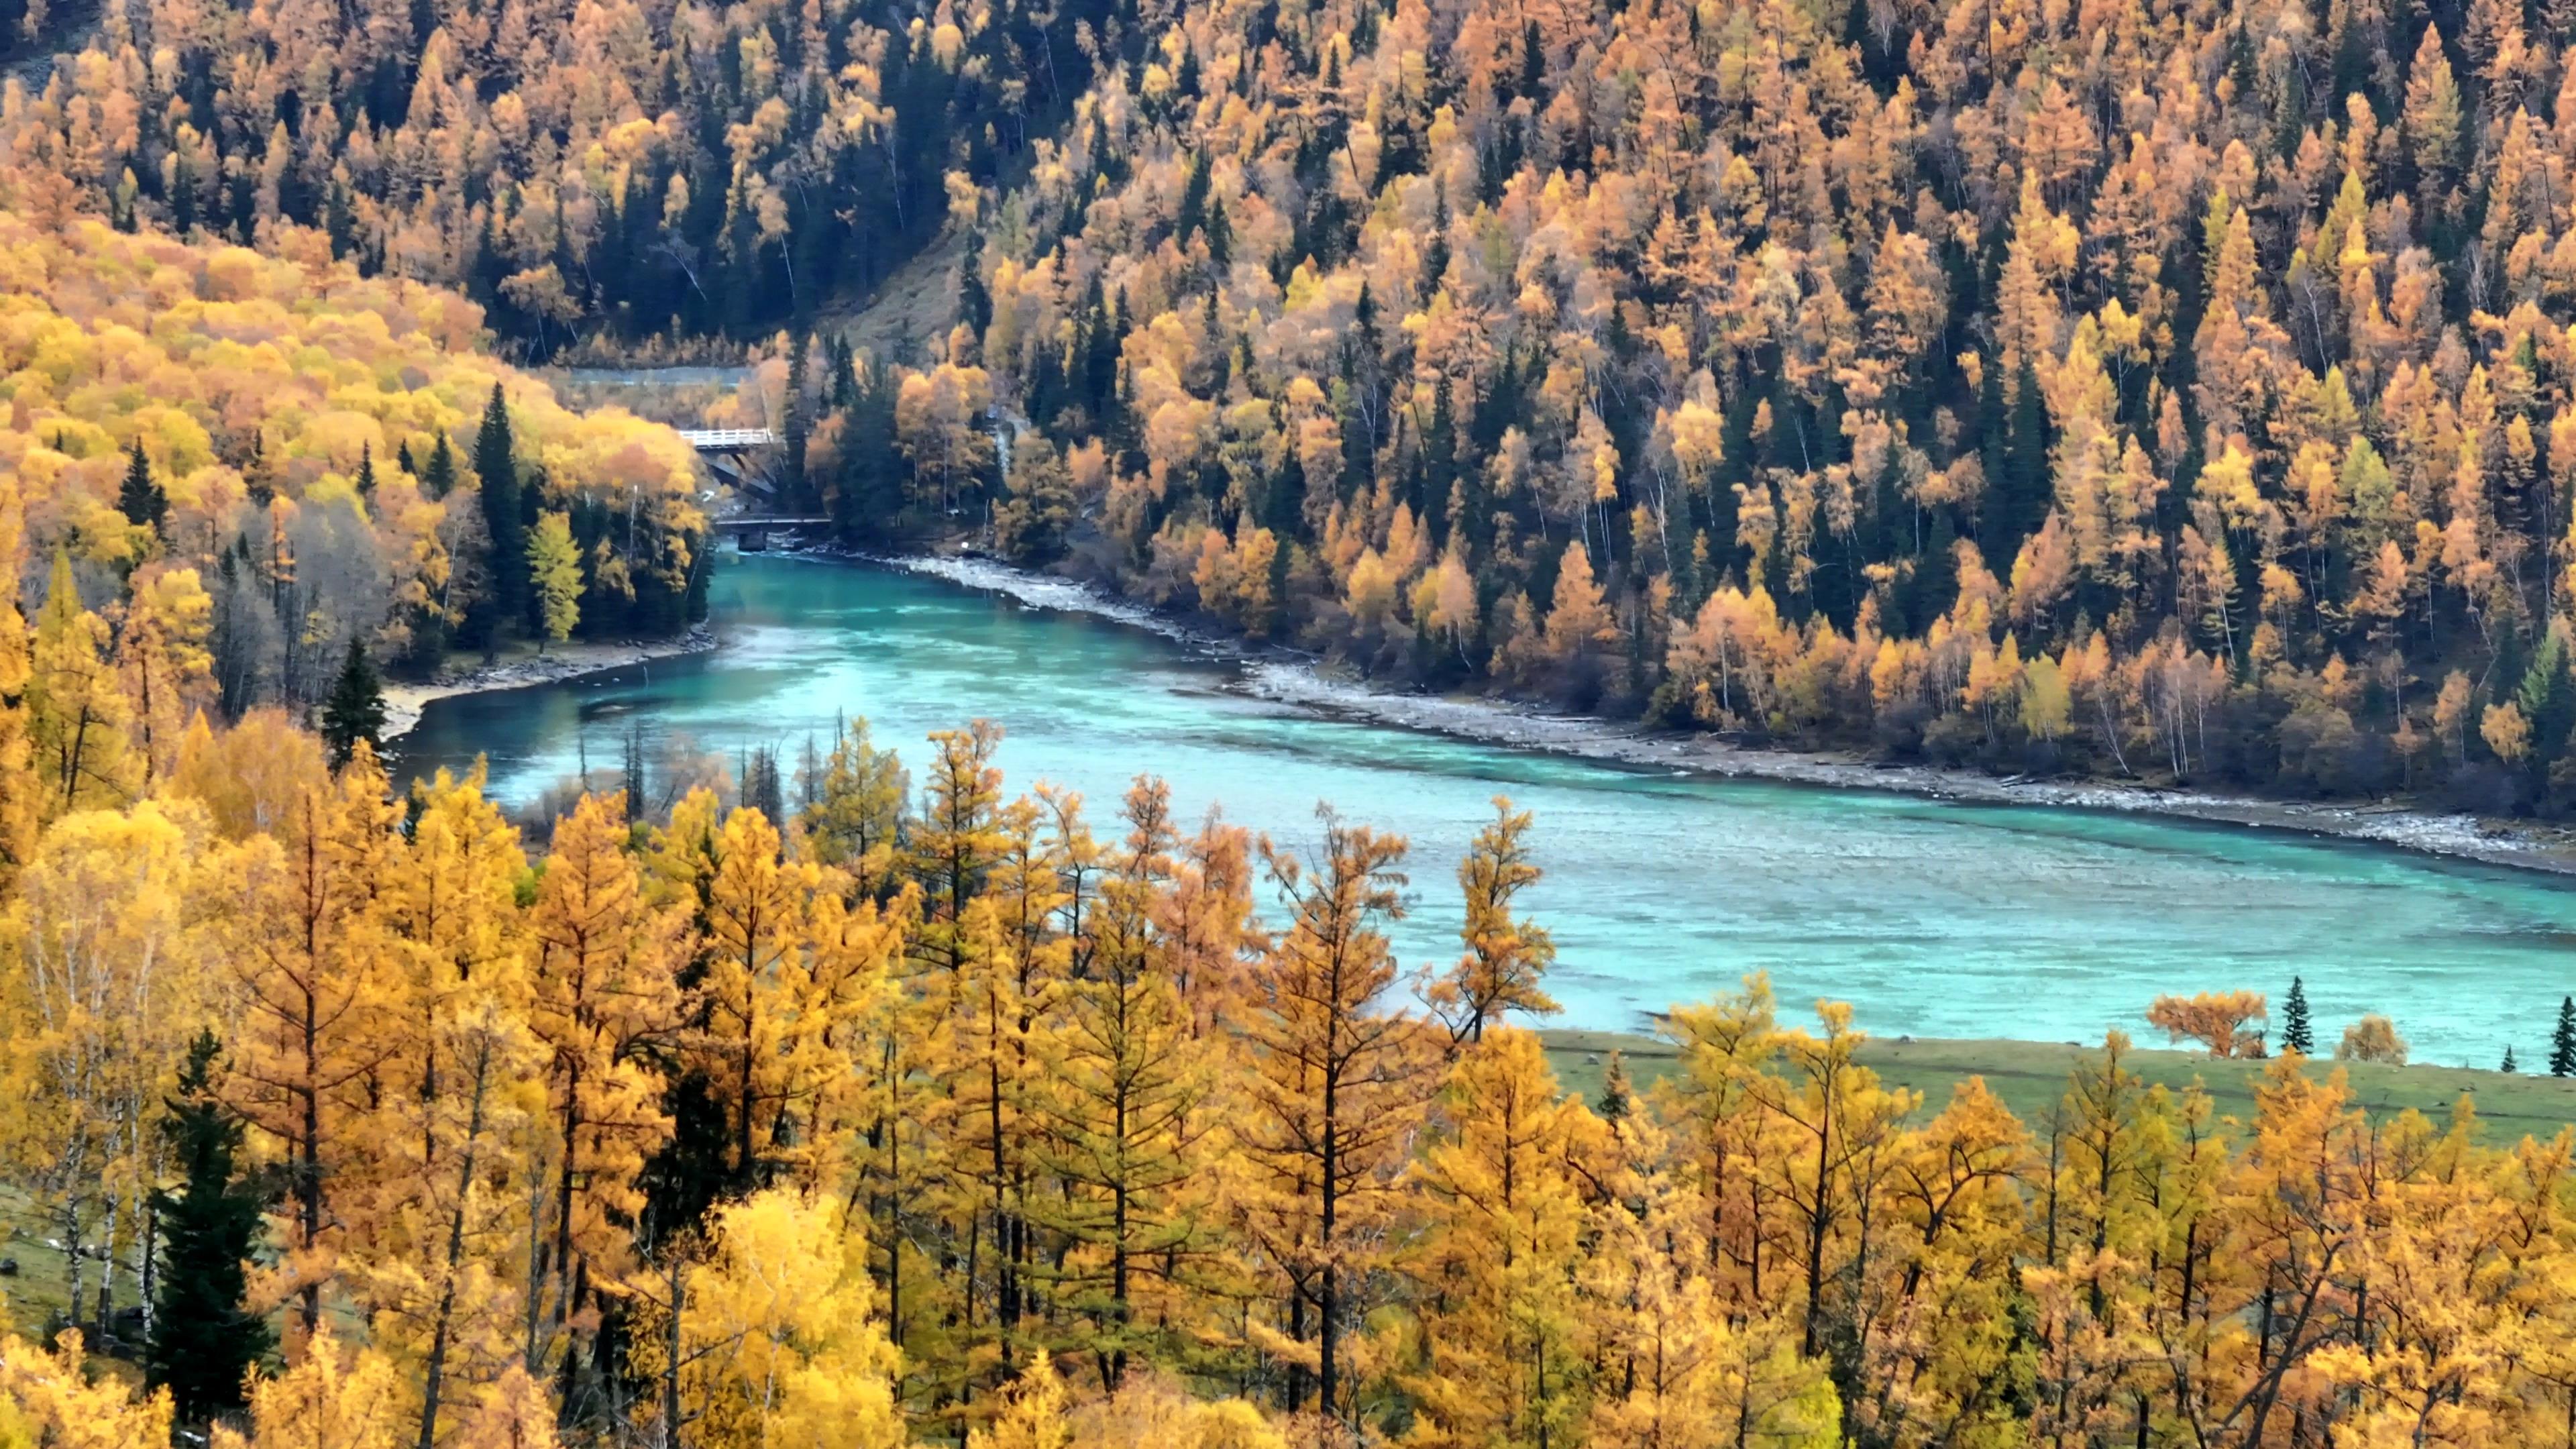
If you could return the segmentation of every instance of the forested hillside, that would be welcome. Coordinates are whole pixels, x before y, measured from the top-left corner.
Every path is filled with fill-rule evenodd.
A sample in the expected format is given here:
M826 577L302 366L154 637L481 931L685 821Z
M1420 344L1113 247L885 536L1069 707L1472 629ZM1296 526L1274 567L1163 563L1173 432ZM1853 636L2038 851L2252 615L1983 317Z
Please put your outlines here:
M1964 3L1496 8L1481 3L950 8L424 4L403 10L115 6L93 47L8 112L13 150L112 221L270 242L308 224L362 269L461 285L511 346L647 348L784 330L803 365L772 423L818 449L791 477L867 542L990 526L1006 551L1423 686L1504 690L1674 724L2015 771L2074 769L2321 794L2411 790L2492 811L2576 807L2566 594L2569 136L2558 104L2571 23L2557 8ZM831 322L945 228L964 235L955 335L840 362ZM992 410L1038 429L1008 480Z
M2576 810L2576 4L1707 0L1198 0L1194 3L129 0L40 89L0 93L0 1212L0 1449L1934 1449L2576 1445L2576 1134L2491 1141L2467 1096L2442 1120L2372 1107L2308 1051L2403 1064L2392 1021L2312 1022L2298 978L2249 1110L2138 1077L2116 1032L2028 1119L1972 1078L1935 1103L1870 1071L1848 1005L1782 1011L1766 978L1658 1019L1674 1069L1647 1091L1612 1057L1593 1101L1563 1091L1538 1043L1556 945L1525 907L1545 826L1500 799L1458 867L1456 957L1399 962L1387 928L1420 901L1405 842L1358 821L1182 821L1149 775L1111 809L1047 784L1010 795L990 721L891 747L858 722L790 772L766 749L727 770L673 736L513 822L469 775L398 785L379 760L379 671L587 634L670 634L703 614L711 527L686 443L616 409L579 415L492 355L760 349L731 421L781 433L772 501L870 546L969 542L1406 686L1506 694L1665 725L1954 763L2328 794L2407 790L2496 812ZM865 348L836 320L898 267L957 254L952 322ZM2230 1059L2263 1054L2263 998L2243 990L2115 1007ZM2576 1079L2576 998L2546 1065Z
M1006 550L1265 637L1322 647L1392 680L1525 693L1665 722L2014 769L2073 768L2324 793L2436 787L2478 808L2568 808L2568 476L2576 461L2571 391L2569 17L2555 6L2106 4L1405 4L1188 6L1141 64L1103 77L1024 186L981 197L959 333L934 371L853 417L855 524L881 527L899 494L935 523L980 468ZM1039 426L1005 488L992 446L934 424L991 397Z
M1054 789L1008 797L989 723L935 735L910 768L858 725L791 783L753 771L738 809L642 772L525 839L467 779L395 790L362 743L334 776L317 741L262 719L193 735L149 800L60 813L2 875L0 1169L88 1340L140 1358L151 1395L83 1373L80 1345L0 1338L0 1431L14 1444L163 1449L175 1418L229 1447L734 1449L1255 1449L1364 1444L1685 1449L1973 1445L2535 1445L2560 1443L2576 1387L2576 1136L2486 1144L2466 1099L2446 1122L2363 1110L2341 1077L2285 1051L2241 1121L2130 1070L2117 1034L2075 1070L2056 1112L2021 1122L1978 1080L1930 1103L1861 1065L1848 1006L1784 1014L1763 979L1665 1022L1678 1063L1651 1093L1609 1062L1597 1101L1564 1095L1525 1022L1545 1015L1553 942L1521 906L1543 824L1501 802L1456 872L1464 919L1455 962L1408 971L1385 935L1409 896L1406 841L1327 816L1291 850L1226 820L1178 821L1159 782L1140 778L1112 817ZM2153 1005L2149 1018L2242 1055L2252 994ZM0 800L42 796L0 713ZM2576 1005L2556 1065L2576 1072ZM2293 998L2284 1040L2313 1030Z
M455 646L490 648L504 638L675 633L702 611L708 564L692 454L672 431L616 412L568 414L542 388L479 355L481 313L453 292L359 275L312 245L301 258L117 232L95 217L50 224L0 210L0 393L0 601L24 598L27 632L0 634L0 694L26 698L48 799L122 807L171 766L192 712L234 717L266 704L302 713L320 702L357 650L389 667L430 670Z
M843 290L871 288L942 227L950 176L991 183L1090 81L1094 56L1119 47L1127 8L1104 0L917 10L873 0L715 5L551 0L268 0L242 5L150 0L113 5L90 48L9 113L14 147L117 221L257 243L283 223L315 228L365 271L463 287L507 344L541 356L579 338L631 345L760 332L811 312Z

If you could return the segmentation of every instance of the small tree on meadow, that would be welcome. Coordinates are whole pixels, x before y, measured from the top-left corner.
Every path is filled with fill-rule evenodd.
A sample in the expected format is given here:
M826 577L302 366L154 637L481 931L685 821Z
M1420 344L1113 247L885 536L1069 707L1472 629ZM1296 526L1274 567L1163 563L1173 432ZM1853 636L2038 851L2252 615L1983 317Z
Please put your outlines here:
M2161 994L2145 1013L2150 1024L2166 1032L2171 1041L2193 1040L2206 1046L2214 1058L2234 1059L2261 1055L2262 1033L2246 1024L2268 1017L2266 996L2255 991L2201 993L2188 998Z
M2372 1012L2347 1027L2334 1055L2337 1061L2373 1062L2401 1066L2407 1063L2411 1048L2386 1016Z
M2285 999L2283 1028L2281 1041L2284 1050L2297 1052L2304 1056L2313 1056L2314 1042L2309 1006L2304 993L2303 978L2294 975L2293 983Z

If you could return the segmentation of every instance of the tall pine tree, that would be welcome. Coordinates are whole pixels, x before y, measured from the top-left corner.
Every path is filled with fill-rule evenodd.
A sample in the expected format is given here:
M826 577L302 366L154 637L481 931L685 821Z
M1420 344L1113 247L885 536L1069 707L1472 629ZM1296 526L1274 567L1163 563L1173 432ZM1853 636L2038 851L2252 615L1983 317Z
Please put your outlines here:
M443 431L437 439L422 479L424 490L432 500L443 499L454 487L457 480L456 462L452 446Z
M2550 1075L2563 1078L2576 1075L2576 997L2563 997L2561 1007L2552 1040L2552 1051L2549 1064Z
M168 504L166 494L155 478L139 437L130 449L129 466L119 492L119 507L129 524L152 527L157 537L166 519Z
M209 1030L192 1043L162 1126L181 1178L180 1192L153 1194L162 1243L151 1336L144 1359L148 1385L169 1387L180 1420L197 1423L242 1408L245 1372L267 1354L273 1339L264 1318L245 1309L245 1264L261 1238L264 1203L251 1180L235 1170L244 1135L243 1123L210 1090L220 1044Z
M352 635L344 664L324 709L321 732L335 766L347 764L359 739L373 745L381 742L386 714L380 679L360 640Z
M527 611L529 595L522 489L516 465L512 430L502 386L496 381L479 430L472 462L481 490L481 506L488 533L491 600L476 622L478 641L489 649L502 623L523 618Z

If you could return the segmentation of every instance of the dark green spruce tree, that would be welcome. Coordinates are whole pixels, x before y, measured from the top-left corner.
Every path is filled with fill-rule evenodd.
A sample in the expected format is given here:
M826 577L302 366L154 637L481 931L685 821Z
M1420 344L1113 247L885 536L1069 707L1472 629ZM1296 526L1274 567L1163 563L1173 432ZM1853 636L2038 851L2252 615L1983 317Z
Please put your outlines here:
M782 426L781 501L794 511L801 511L812 502L807 475L807 456L812 426L811 406L808 389L810 334L800 330L793 339L785 388Z
M852 386L853 399L845 414L838 474L830 501L835 530L845 542L870 545L901 534L908 467L898 447L895 401L899 389L891 369L880 359L871 358Z
M360 739L373 746L381 742L386 713L380 679L359 638L351 636L347 656L324 708L321 731L335 767L346 764Z
M2499 1070L2506 1074L2515 1074L2519 1072L2519 1068L2513 1048L2509 1043L2505 1050Z
M522 489L516 463L511 425L502 386L496 381L478 432L472 463L481 491L481 509L488 533L490 598L479 610L472 629L476 643L491 649L501 628L525 615L529 596Z
M196 1424L242 1407L245 1372L267 1355L273 1340L265 1319L245 1309L245 1265L261 1235L264 1203L253 1183L235 1168L244 1137L243 1123L209 1090L220 1044L209 1030L192 1043L161 1129L172 1148L181 1183L179 1192L156 1191L153 1200L162 1239L152 1330L145 1354L146 1384L170 1389L179 1420Z
M167 495L158 483L138 437L130 451L128 468L119 492L119 509L130 524L152 527L157 537L166 519L168 504Z
M2563 997L2553 1037L2549 1069L2552 1076L2564 1078L2576 1075L2576 997Z
M457 467L453 449L445 433L440 433L421 478L424 490L432 500L444 499L453 489L457 480Z
M2304 993L2303 980L2295 975L2293 984L2284 1003L2282 1045L2284 1049L2296 1051L2305 1056L2313 1055L2314 1043L2309 1007Z

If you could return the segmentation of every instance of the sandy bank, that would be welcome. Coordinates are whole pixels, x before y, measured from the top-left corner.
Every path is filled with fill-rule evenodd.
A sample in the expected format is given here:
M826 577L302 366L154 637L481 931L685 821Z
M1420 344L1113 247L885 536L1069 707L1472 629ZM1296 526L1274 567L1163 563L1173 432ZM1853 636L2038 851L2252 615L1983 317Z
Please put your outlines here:
M428 703L440 698L551 683L650 661L713 650L718 641L714 633L701 624L678 638L648 641L576 641L550 646L546 653L506 659L487 665L444 669L429 682L389 684L384 691L387 720L383 739L394 740L414 729Z
M1850 754L1747 748L1705 735L1649 730L1631 722L1555 713L1508 700L1401 693L1333 675L1300 658L1193 631L1166 617L1071 580L1027 573L990 559L962 556L891 559L905 569L1007 594L1031 606L1084 612L1137 625L1204 648L1234 653L1245 663L1241 688L1254 696L1304 708L1515 748L1720 777L1896 792L1951 801L2146 813L2204 822L2286 830L2386 845L2454 858L2576 875L2576 833L2563 828L2364 801L2304 802L2146 786L2110 780L2009 778L1921 765L1876 763Z

